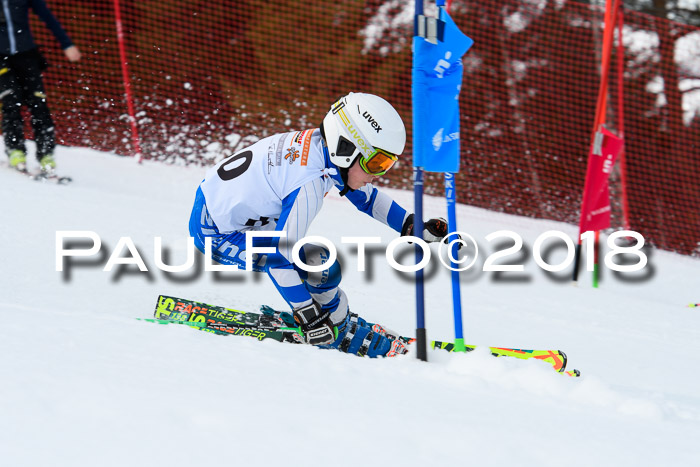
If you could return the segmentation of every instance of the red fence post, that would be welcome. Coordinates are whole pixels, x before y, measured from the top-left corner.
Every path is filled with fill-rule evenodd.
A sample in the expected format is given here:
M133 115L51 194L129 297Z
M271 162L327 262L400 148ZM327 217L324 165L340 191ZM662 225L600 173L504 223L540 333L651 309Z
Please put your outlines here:
M118 41L121 64L122 73L125 90L125 94L132 137L132 141L134 148L134 154L137 158L137 162L141 163L142 157L140 143L136 121L131 84L129 76L127 59L126 54L126 50L120 10L119 0L113 0L114 7L116 28Z

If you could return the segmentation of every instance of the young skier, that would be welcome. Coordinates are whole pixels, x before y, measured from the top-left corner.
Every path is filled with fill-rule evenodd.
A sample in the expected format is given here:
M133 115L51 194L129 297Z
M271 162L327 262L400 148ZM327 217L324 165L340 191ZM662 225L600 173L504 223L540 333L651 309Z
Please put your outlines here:
M267 273L293 312L294 318L303 331L305 343L371 357L390 356L407 352L404 342L389 335L379 326L374 327L349 310L347 296L339 286L341 278L340 267L337 262L326 271L315 273L306 272L292 262L292 246L305 235L309 226L321 208L325 195L334 187L361 211L386 224L402 235L413 235L413 216L388 196L378 191L371 183L390 169L403 151L406 139L405 127L397 111L383 98L370 94L350 93L332 106L319 129L279 134L261 140L209 169L198 189L189 224L190 232L198 249L204 253L205 237L212 237L212 256L218 263L246 268L246 231L277 231L287 233L281 242L279 237L255 238L255 247L272 246L277 248L276 253L259 255L252 260L254 270ZM300 259L309 266L323 265L329 257L329 251L323 246L307 244L300 251ZM425 223L424 239L429 242L442 240L448 232L444 219L431 219Z

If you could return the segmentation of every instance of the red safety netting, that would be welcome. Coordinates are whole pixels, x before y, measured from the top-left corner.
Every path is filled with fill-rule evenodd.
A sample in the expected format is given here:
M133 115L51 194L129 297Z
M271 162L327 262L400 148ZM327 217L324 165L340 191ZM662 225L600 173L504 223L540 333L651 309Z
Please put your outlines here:
M395 104L410 129L411 46L414 0L306 2L297 0L218 2L186 0L120 0L126 48L143 157L171 162L210 164L253 140L276 132L315 127L320 123L331 102L351 90L377 93ZM508 213L577 223L598 91L603 9L575 1L453 0L450 11L461 29L476 41L464 59L465 70L462 91L462 171L456 176L459 202ZM630 226L657 246L686 254L697 254L700 237L700 95L700 29L625 10L624 117ZM60 143L130 154L134 151L124 92L112 0L48 0L51 7L86 56L78 66L69 65L42 24L35 20L33 29L52 65L45 77ZM403 160L384 181L394 188L411 188L410 138ZM608 124L615 132L621 123L617 100L616 72L611 72ZM623 226L619 168L612 176L613 225ZM443 194L441 174L428 174L426 193Z

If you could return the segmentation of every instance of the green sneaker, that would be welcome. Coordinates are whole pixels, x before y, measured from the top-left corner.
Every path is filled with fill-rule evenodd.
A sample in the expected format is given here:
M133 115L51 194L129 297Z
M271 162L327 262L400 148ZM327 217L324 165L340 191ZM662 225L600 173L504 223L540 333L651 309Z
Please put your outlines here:
M26 156L25 152L21 150L16 149L9 152L9 161L10 167L14 168L20 171L26 171L27 168L26 163Z
M39 160L40 167L42 173L50 173L54 172L56 167L56 163L54 158L52 154L48 154L43 157Z

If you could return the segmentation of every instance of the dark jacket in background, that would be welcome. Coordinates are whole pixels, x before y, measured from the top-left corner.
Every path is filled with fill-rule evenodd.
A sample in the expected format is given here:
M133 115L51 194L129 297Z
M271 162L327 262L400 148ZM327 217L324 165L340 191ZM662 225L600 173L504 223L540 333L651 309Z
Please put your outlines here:
M67 34L54 15L49 9L44 0L0 0L0 56L9 56L28 51L37 47L30 30L29 17L30 7L48 27L59 42L63 50L73 45Z

